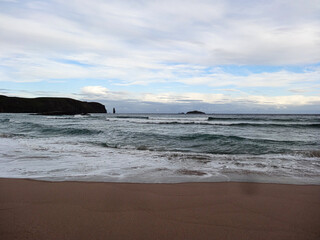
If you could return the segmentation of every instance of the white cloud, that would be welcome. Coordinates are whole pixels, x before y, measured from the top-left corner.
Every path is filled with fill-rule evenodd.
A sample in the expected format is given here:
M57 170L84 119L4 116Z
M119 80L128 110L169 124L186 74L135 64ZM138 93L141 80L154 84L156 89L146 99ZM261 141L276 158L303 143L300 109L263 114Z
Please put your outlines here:
M29 55L18 55L14 58L5 59L0 63L3 67L0 73L0 81L27 82L33 82L53 80L54 81L68 81L68 79L86 79L115 80L115 85L123 86L138 85L151 85L154 83L161 83L169 85L174 82L192 86L225 87L239 88L252 87L283 87L289 89L303 89L307 88L312 89L319 83L320 77L320 68L314 68L296 73L283 70L275 72L249 73L246 75L237 75L226 72L221 68L212 68L208 69L206 66L182 64L168 66L165 64L150 62L146 62L138 57L136 61L120 58L105 59L93 54L75 55L69 55L65 62L59 60L62 56L56 55L51 59L42 59L39 54ZM75 63L68 63L68 60L75 61ZM78 65L76 61L80 61Z
M83 87L81 90L83 94L91 95L104 96L108 94L109 90L107 88L100 86L85 86L87 87Z
M247 101L251 101L254 103L265 105L287 106L293 105L296 106L301 106L311 104L320 104L320 96L309 96L297 95L294 95L290 96L277 96L273 97L267 96L249 96L246 98L242 100Z
M81 93L84 98L95 100L96 99L117 101L122 100L134 100L142 102L173 103L178 103L183 101L185 103L197 101L199 102L213 104L224 104L228 103L235 104L239 103L246 104L255 104L277 106L301 106L311 104L320 104L320 96L305 96L301 95L281 96L263 96L255 95L237 96L233 96L222 94L213 94L186 92L188 93L176 93L172 92L153 94L155 93L138 93L120 92L116 92L110 91L104 87L100 86L87 86L82 88Z
M100 86L86 86L82 88L81 87L81 92L79 94L84 97L84 98L93 100L98 99L118 100L125 100L136 99L134 96L134 94L126 92L121 92L111 91L108 89L104 87Z
M302 84L302 85L316 82L320 80L320 70L316 69L312 71L307 71L300 73L289 72L282 70L275 72L266 72L251 74L244 76L235 75L231 74L225 72L220 69L215 69L207 74L201 74L202 76L193 75L193 76L182 79L179 81L187 84L196 85L201 84L211 86L223 86L230 85L242 87L276 87L289 86L292 84Z

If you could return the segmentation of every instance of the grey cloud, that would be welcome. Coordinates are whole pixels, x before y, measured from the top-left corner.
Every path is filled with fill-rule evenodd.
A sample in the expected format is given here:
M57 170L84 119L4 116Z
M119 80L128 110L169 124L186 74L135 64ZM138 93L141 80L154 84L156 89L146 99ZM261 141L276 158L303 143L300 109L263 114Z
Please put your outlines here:
M131 1L93 1L51 1L40 7L41 11L30 7L34 1L29 1L29 5L20 5L16 10L2 16L2 44L11 46L15 44L24 49L35 50L57 51L79 53L91 51L110 57L121 56L134 60L131 56L139 56L156 61L185 62L192 64L214 65L219 64L286 64L309 63L320 61L319 38L319 8L314 0L298 4L299 1L290 1L285 3L281 1L269 1L265 3L254 1L241 1L241 3L233 1L139 1L135 4ZM285 21L286 17L290 17L292 21ZM27 31L19 26L27 26ZM22 43L19 39L24 39Z
M193 110L198 110L203 111L207 113L234 114L248 113L249 114L295 114L299 113L304 114L320 114L320 104L316 105L312 105L312 104L301 107L302 106L292 106L284 107L280 108L275 106L271 106L261 105L253 103L228 103L230 104L223 103L219 104L197 103L198 102L190 103L170 103L172 104L150 102L130 101L116 101L99 99L98 101L104 104L108 110L110 112L114 106L117 110L117 113L176 113L185 112Z
M262 1L218 1L203 0L195 1L181 0L145 1L55 0L43 2L28 0L17 3L0 2L0 58L1 64L0 81L17 82L32 82L53 80L84 79L93 79L97 80L116 79L116 83L128 86L178 82L187 85L196 85L231 88L242 87L283 87L297 93L306 87L311 88L319 81L319 68L300 73L281 71L274 73L248 74L248 76L238 76L224 72L213 66L227 64L244 65L283 65L316 63L320 61L320 7L317 0L303 1L282 0ZM158 99L175 101L174 105L164 106L185 106L176 104L196 104L199 100L184 96L158 95ZM138 98L132 93L108 91L103 94L105 98L133 102ZM244 104L271 103L267 99L256 96L243 102L240 97L237 101ZM71 59L91 66L90 67L67 64L53 59ZM222 97L215 100L224 106L229 99ZM153 97L137 99L141 106ZM91 97L101 97L101 94L91 94ZM164 109L163 104L158 103L157 108ZM301 97L302 101L310 102Z
M289 89L290 92L297 93L303 93L308 92L311 90L303 89Z
M176 100L176 102L181 102L184 103L182 102L189 103L201 103L204 101L200 100L196 100L184 99L178 99L180 100Z

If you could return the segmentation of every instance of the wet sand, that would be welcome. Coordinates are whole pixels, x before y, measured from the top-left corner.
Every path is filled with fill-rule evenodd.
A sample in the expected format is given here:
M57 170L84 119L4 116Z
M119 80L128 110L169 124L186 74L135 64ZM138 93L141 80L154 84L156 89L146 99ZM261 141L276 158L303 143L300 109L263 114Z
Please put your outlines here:
M15 239L77 240L88 239L132 239L147 240L162 239L166 240L177 239L185 240L192 239L252 239L256 240L261 239L320 239L320 186L311 186L247 183L199 183L163 184L100 183L80 182L48 182L28 180L8 179L0 179L0 239L6 240Z

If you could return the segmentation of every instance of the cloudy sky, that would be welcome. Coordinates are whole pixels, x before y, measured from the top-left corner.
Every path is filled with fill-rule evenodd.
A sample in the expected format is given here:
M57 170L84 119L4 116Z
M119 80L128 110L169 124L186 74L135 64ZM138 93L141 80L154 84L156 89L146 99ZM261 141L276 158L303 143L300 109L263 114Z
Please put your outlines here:
M45 1L27 0L0 0L0 94L25 97L54 96L70 97L82 100L91 100L103 102L109 110L115 106L119 112L181 112L195 109L217 113L320 113L320 0L314 0L180 0L103 0L49 0Z

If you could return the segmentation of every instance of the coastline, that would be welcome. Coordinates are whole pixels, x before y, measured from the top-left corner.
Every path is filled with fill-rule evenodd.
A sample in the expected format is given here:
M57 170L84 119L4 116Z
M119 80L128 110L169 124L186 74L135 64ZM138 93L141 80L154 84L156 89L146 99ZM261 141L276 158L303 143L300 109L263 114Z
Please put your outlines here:
M176 183L172 184L142 183L78 182L54 182L23 179L13 179L1 178L0 183L0 239L158 239L320 239L320 185L294 185L263 183L220 182L214 183Z

